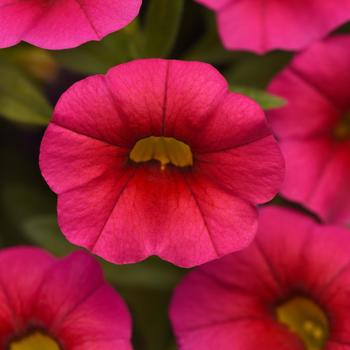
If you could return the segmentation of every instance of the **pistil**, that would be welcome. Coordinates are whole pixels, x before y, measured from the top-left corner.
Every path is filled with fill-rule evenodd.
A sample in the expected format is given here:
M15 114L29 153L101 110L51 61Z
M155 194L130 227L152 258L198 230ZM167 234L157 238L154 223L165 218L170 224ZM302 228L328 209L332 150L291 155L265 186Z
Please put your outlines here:
M306 350L323 350L329 336L329 322L324 312L315 302L310 299L302 297L296 297L278 306L276 310L276 316L278 321L285 326L301 340L304 345Z
M187 167L191 167L193 164L193 156L190 147L186 144L174 138L168 137L159 137L151 136L138 141L133 148L129 156L132 161L136 163L143 163L154 160L159 161L161 170L165 170L166 166L170 164L174 166L182 168Z

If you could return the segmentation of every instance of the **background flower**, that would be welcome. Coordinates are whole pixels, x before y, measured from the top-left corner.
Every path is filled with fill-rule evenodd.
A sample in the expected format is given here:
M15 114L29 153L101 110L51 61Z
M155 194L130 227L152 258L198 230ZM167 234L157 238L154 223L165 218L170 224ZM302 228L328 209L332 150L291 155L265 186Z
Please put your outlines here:
M225 257L197 268L188 274L176 289L170 309L170 314L180 349L184 350L201 349L232 349L233 345L242 350L266 349L277 350L300 350L304 349L323 350L350 349L348 313L350 284L349 231L335 226L322 226L306 216L290 210L274 207L261 209L259 231L254 242L245 250Z
M21 247L16 247L0 251L0 338L1 348L20 349L31 348L27 342L32 342L33 348L40 348L39 342L43 342L41 347L59 349L58 344L67 350L90 349L131 349L131 320L126 306L118 294L104 281L101 270L96 261L87 253L77 252L63 259L55 259L44 251L37 248Z
M350 19L350 0L335 1L331 0L312 0L308 1L300 0L268 0L263 3L259 0L195 0L216 12L219 32L222 40L226 48L232 50L243 50L252 51L260 54L275 49L300 50L305 48L315 41L325 36L331 31Z
M329 222L350 223L350 149L350 119L349 115L350 107L350 35L332 37L314 45L299 55L279 74L272 80L269 90L285 98L288 102L286 107L269 112L268 117L274 131L279 139L286 161L286 178L281 191L282 195L289 199L300 203L317 214L323 220Z
M91 40L100 40L107 35L122 28L131 22L137 16L142 0L30 0L26 1L16 0L0 0L0 48L8 47L16 44L22 40L37 46L48 49L63 49L75 47Z

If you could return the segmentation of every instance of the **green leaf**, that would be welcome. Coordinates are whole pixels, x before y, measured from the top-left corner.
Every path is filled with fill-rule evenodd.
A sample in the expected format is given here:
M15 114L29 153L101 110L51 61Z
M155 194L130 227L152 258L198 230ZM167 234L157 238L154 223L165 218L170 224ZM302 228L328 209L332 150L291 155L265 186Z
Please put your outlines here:
M198 61L202 61L213 64L224 64L230 62L234 59L240 56L240 53L234 52L229 51L224 48L218 35L216 22L214 14L207 14L206 19L207 29L203 36L184 54L182 58L186 60Z
M86 75L105 73L107 70L116 65L136 58L143 57L138 46L137 46L140 40L140 33L137 20L135 21L125 28L108 36L99 42L91 42L70 50L55 51L53 54L57 61L69 70Z
M37 125L46 125L50 118L53 109L38 87L21 72L11 65L1 62L0 65L0 115L12 121L28 124Z
M145 52L148 57L167 57L171 52L175 43L179 29L184 6L184 0L151 0L146 16L146 20L144 29L145 37Z
M134 289L117 288L129 306L133 317L134 333L133 342L135 349L142 350L162 350L167 349L171 338L171 328L169 320L168 312L171 296L171 291L166 292L149 289L140 288Z
M239 61L232 65L224 74L230 84L236 84L242 86L251 86L264 89L273 77L278 72L288 63L292 56L291 54L284 52L273 52L263 56L259 56L248 53L241 53Z
M281 97L273 95L263 90L255 88L249 87L235 86L230 88L233 91L249 97L257 102L264 110L268 110L282 107L286 104L286 100Z
M115 265L102 260L102 262L107 279L112 283L118 286L120 285L128 287L137 287L150 288L160 290L171 290L178 283L184 272L185 271L161 260L153 257L137 264L121 265Z
M3 205L4 209L11 219L19 225L28 218L44 213L51 213L55 211L55 198L47 188L39 189L35 184L31 185L14 182L10 182L1 188L1 194L0 198Z
M35 216L28 219L23 222L22 229L24 234L32 243L37 245L49 251L53 254L59 256L63 256L77 249L65 239L59 228L57 224L56 215L38 215L40 216Z

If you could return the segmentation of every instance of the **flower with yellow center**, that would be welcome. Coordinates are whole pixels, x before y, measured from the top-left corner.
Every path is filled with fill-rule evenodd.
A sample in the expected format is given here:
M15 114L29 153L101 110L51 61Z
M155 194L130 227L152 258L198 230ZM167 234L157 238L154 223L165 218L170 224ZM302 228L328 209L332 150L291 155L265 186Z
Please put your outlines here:
M350 324L349 320L350 300L350 248L349 231L342 227L321 225L311 218L296 211L278 207L266 207L260 210L260 219L257 237L247 249L201 266L191 271L176 288L170 310L170 317L181 348L189 350L350 350Z

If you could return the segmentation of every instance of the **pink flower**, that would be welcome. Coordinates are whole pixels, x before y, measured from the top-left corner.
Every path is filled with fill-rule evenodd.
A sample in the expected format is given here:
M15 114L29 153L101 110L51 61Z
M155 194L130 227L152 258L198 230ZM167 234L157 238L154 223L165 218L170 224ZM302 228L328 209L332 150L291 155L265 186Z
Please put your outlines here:
M274 49L299 50L306 48L313 42L325 36L331 31L350 19L350 0L236 0L195 0L215 11L216 10L219 32L225 48L232 50L244 50L256 52L261 54Z
M141 4L141 0L24 0L0 0L0 48L12 46L22 41L25 41L42 48L51 49L63 49L75 47L92 40L100 40L107 35L120 29L127 25L137 16Z
M114 349L131 350L131 320L126 306L120 296L104 281L100 267L90 255L81 251L59 260L37 248L23 247L0 250L0 349L19 350L34 349L57 350L61 349L70 350L109 350Z
M246 250L225 257L197 268L188 274L176 289L170 308L170 315L181 350L207 350L211 349L230 350L234 349L245 350L350 350L350 324L349 320L350 300L350 251L349 230L333 226L321 226L309 218L293 211L276 207L262 208L257 237Z
M287 68L282 71L271 83L269 90L274 93L284 97L288 102L287 107L269 112L269 119L280 141L286 160L286 178L281 192L286 198L300 203L317 214L326 222L350 223L350 85L350 35L330 38L314 45L296 57Z
M229 93L226 81L212 66L204 63L150 59L135 61L117 66L104 75L93 76L77 83L62 96L56 107L53 118L46 132L41 147L40 164L43 175L50 186L58 195L58 217L60 226L69 241L87 248L113 263L132 263L155 254L180 266L193 266L243 248L249 244L255 235L257 224L256 204L269 201L278 191L283 175L283 162L279 148L266 124L263 112L255 102L239 94Z

